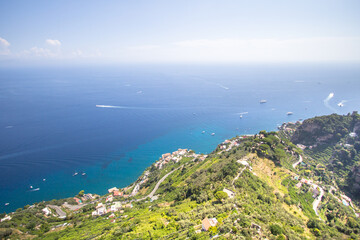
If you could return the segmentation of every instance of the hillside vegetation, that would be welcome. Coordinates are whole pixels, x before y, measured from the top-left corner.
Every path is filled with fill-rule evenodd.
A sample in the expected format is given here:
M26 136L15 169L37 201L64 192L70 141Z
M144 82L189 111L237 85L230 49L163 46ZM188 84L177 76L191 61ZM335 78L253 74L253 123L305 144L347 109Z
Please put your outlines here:
M359 239L360 224L356 202L349 202L351 206L344 205L342 196L349 187L346 183L353 176L348 166L355 167L357 152L351 156L352 149L356 150L355 144L359 141L358 137L353 137L352 148L345 150L350 152L351 164L333 152L343 150L336 147L350 144L349 132L357 132L358 114L354 114L340 117L333 115L335 125L344 121L340 128L333 126L324 134L316 127L317 138L309 134L306 124L327 125L332 121L325 117L291 125L284 125L279 132L269 132L263 131L253 136L236 137L221 143L210 155L199 155L189 151L174 160L167 161L159 160L147 169L141 177L128 188L120 189L123 194L111 197L112 193L89 200L85 200L85 204L77 205L72 198L39 203L19 209L15 212L7 215L12 218L0 223L0 237L10 239L189 239L265 239ZM42 209L50 204L59 206L66 214L66 218L60 219L52 208L50 215L45 215ZM115 211L97 215L92 214L101 205L108 209L115 202L120 202L122 207ZM202 231L203 220L216 218L217 224ZM76 210L71 210L63 205L64 201L80 207ZM321 136L327 136L332 130L335 135L323 141ZM349 131L341 133L340 138L336 135L346 127ZM300 148L289 140L301 143ZM81 191L77 197L81 198L85 194ZM344 162L340 168L337 161Z

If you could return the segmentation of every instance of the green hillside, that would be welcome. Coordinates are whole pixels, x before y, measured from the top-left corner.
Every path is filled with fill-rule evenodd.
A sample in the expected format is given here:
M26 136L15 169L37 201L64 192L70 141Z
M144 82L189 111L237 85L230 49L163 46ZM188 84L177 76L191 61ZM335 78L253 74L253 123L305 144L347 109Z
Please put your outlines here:
M209 155L200 155L188 150L178 150L171 154L166 154L151 166L130 186L124 189L111 189L112 193L102 196L91 196L81 192L76 197L84 201L80 205L72 198L39 203L25 207L7 215L11 219L0 222L0 237L9 239L212 239L360 239L360 221L356 214L360 212L356 198L351 202L347 196L355 196L350 190L351 178L356 178L357 154L358 135L350 137L348 133L357 132L358 113L340 117L334 115L307 120L302 123L283 125L279 132L269 132L263 131L253 136L240 136L223 142ZM333 136L324 141L318 141L306 132L306 124L320 121L328 127L325 137L332 131ZM67 214L65 218L59 218L55 205ZM344 159L342 151L349 151L350 160ZM334 117L334 126L343 123L340 127L328 126ZM52 211L47 215L43 212L44 207ZM320 130L315 131L316 136L324 136ZM344 144L350 144L352 148L347 148ZM114 211L100 212L104 209ZM356 153L351 156L353 149Z

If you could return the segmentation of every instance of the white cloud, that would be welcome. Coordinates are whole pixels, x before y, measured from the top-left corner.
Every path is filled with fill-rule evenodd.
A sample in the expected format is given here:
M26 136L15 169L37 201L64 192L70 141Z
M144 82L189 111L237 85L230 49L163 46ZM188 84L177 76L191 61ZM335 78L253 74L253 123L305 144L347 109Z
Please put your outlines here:
M10 54L10 50L7 48L11 45L10 44L6 39L0 37L0 55L6 55Z
M59 40L53 39L48 39L46 40L46 44L47 44L51 46L61 46L61 42Z
M125 48L121 54L125 60L134 61L169 61L192 62L279 62L302 61L360 61L360 37L346 38L325 37L321 38L305 38L283 39L268 38L254 39L227 38L215 39L197 39L181 41L160 45L153 45L157 47L131 47ZM142 45L145 46L154 46L152 45Z

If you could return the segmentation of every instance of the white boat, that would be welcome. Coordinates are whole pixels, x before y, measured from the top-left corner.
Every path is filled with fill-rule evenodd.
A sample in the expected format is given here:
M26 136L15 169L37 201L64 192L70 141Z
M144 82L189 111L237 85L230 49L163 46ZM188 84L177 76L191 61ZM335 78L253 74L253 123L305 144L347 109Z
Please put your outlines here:
M9 204L10 203L5 203L5 206L8 206Z
M30 189L33 189L33 186L30 186Z
M241 118L244 116L242 115L238 116Z
M212 136L216 135L214 134L216 133L211 133Z
M262 104L267 102L267 100L260 100L261 105Z
M206 131L202 131L202 134L206 133L204 132Z
M76 172L72 175L74 176L78 175L78 172Z
M293 112L287 112L287 115L293 115Z
M46 181L45 177L43 180L44 181Z
M87 173L82 173L82 176L85 176L86 174Z

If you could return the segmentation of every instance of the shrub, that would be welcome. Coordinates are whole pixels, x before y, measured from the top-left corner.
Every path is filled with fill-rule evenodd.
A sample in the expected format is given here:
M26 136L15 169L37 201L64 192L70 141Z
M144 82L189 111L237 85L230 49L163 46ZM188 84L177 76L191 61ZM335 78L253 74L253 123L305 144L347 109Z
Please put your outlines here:
M282 234L283 230L278 224L274 224L270 225L270 230L273 235L277 235Z
M282 234L280 235L275 239L278 240L286 240L286 239L285 235Z

